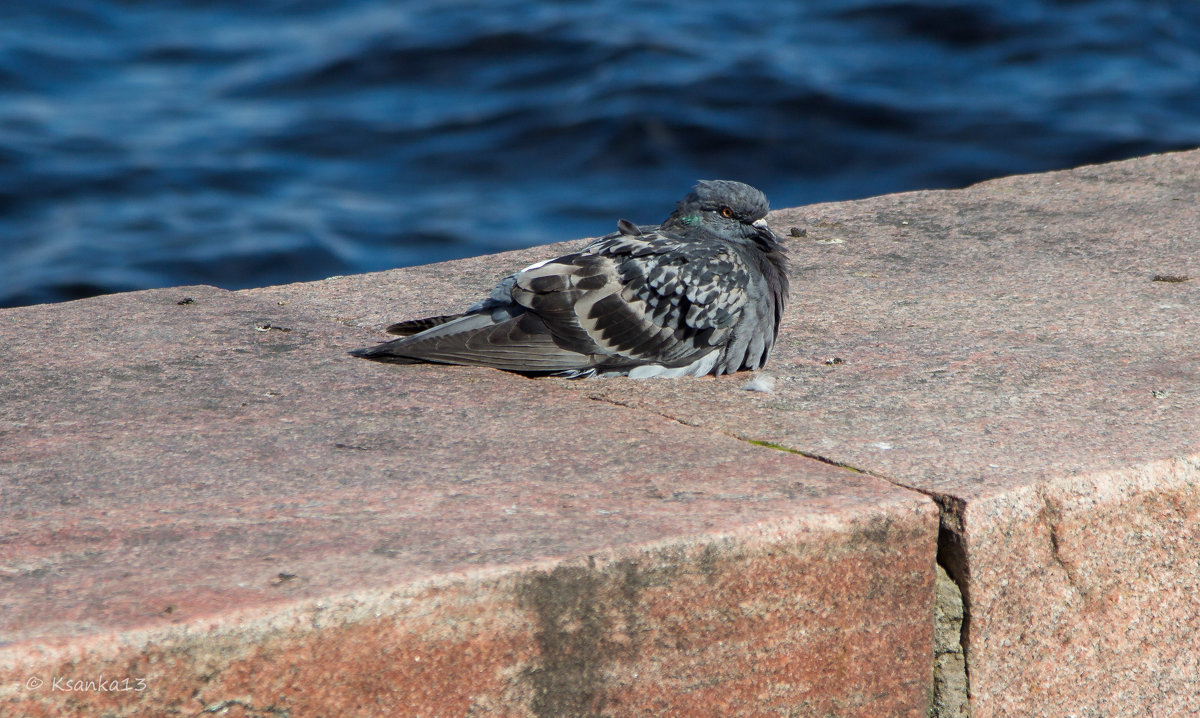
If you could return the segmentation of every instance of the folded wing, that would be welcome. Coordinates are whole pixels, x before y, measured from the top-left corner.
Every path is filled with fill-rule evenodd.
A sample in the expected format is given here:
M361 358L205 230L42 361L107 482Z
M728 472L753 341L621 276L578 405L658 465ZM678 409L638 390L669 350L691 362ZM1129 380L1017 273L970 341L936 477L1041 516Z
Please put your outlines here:
M435 317L396 324L388 329L405 337L355 353L360 356L404 362L423 361L486 366L527 373L584 373L619 370L650 364L674 367L688 365L725 344L747 301L748 264L728 243L687 240L639 228L637 235L628 229L595 241L582 251L528 267L500 283L488 298L460 316Z

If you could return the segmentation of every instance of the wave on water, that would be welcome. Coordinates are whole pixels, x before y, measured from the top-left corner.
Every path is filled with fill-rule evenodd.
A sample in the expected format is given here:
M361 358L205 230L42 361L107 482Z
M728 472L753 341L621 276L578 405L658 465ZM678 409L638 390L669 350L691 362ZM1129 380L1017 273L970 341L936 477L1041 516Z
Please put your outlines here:
M590 3L328 0L242 4L183 0L138 5L110 0L17 0L0 14L0 307L62 300L121 290L198 283L240 288L416 264L605 233L621 218L656 223L697 178L734 178L760 186L778 207L922 188L958 187L993 176L1065 167L1200 145L1200 3L1122 0L820 1L801 4L606 0Z

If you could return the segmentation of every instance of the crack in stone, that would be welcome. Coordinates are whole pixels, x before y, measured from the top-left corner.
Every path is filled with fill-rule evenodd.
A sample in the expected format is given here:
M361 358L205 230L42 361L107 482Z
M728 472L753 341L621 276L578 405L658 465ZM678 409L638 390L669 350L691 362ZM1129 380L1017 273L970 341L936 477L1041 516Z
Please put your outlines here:
M1046 525L1049 534L1050 550L1050 557L1063 572L1069 585L1085 602L1089 596L1089 591L1080 579L1076 570L1072 563L1063 557L1061 531L1057 518L1062 512L1056 504L1044 491L1039 489L1038 495L1042 500L1044 506L1040 516Z
M258 708L248 702L236 699L230 699L204 705L201 711L202 713L225 714L232 708L240 708L243 715L253 718L272 717L289 718L290 710L273 706Z
M724 435L752 445L768 448L805 457L816 461L864 475L871 475L903 488L910 488L882 476L878 476L847 463L841 462L816 453L790 447L778 443L762 440L753 439L717 429L708 429L714 433ZM697 422L690 422L672 414L647 407L621 401L609 397L596 395L587 395L589 399L620 407L648 412L691 428L708 428Z
M703 428L701 424L693 422L689 422L671 414L650 408L636 405L636 404L624 402L604 396L590 394L586 397L591 400L600 402L623 408L649 412L661 417L692 428Z
M970 718L969 687L965 650L961 638L965 615L963 598L959 586L940 563L936 565L937 576L934 609L934 664L932 694L928 714L929 718Z
M969 589L970 568L967 556L965 526L966 501L958 497L922 490L939 508L939 526L936 561L938 574L935 604L935 645L934 688L930 709L930 718L970 718L969 690L970 682L970 669L968 660L971 614L971 605ZM942 657L952 654L960 656L962 661ZM946 653L939 653L938 646L946 647Z
M789 447L773 442L751 439L730 434L735 438L745 442L756 446L760 446L798 455L830 465L857 473L864 474L869 473L852 465L834 460L824 456L815 453Z

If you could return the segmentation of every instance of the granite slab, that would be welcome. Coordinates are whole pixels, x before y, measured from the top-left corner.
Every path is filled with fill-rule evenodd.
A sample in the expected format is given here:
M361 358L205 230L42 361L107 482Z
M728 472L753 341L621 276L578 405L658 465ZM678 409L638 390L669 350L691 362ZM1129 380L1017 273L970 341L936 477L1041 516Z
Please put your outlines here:
M873 477L591 397L572 386L482 369L380 365L346 355L374 334L322 314L322 291L339 291L337 281L311 286L301 296L185 286L0 311L0 711L6 715L667 715L710 712L920 716L926 711L932 660L932 608L938 512L929 498ZM752 405L761 399L730 384L736 399Z
M774 392L749 396L736 390L745 377L636 383L625 380L558 383L581 397L651 412L712 433L771 444L925 493L942 506L941 561L959 584L967 608L962 641L966 652L972 715L1180 715L1199 711L1200 542L1196 541L1200 441L1200 151L1188 151L1059 172L1003 178L961 190L916 192L775 211L769 221L789 241L792 264L792 302L768 373L776 377ZM300 302L346 324L378 329L391 321L462 308L507 272L579 245L571 243L426 267L253 292Z

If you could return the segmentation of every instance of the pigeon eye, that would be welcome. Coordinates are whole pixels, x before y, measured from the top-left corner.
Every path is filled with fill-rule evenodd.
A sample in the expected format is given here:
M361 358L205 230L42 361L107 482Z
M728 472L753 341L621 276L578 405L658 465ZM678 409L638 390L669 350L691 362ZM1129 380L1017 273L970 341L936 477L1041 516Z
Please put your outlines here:
M723 206L725 207L721 207L719 211L722 216L726 218L733 218L734 214L731 208L727 206Z

